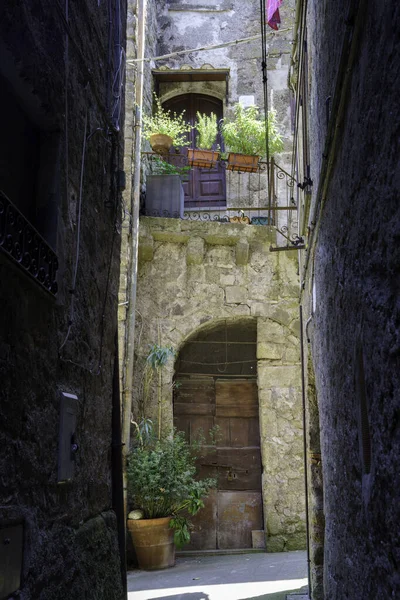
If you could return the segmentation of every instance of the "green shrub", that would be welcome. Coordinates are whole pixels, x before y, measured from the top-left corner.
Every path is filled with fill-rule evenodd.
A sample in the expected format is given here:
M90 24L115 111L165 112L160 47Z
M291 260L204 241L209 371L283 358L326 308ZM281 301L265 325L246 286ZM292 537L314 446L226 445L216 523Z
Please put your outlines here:
M204 505L203 500L207 495L211 487L215 486L216 482L212 479L197 480L195 463L196 457L193 450L185 439L183 433L175 430L169 438L159 440L152 436L143 437L142 432L139 436L139 444L131 449L127 464L127 481L129 501L132 507L141 509L144 513L144 517L148 519L172 516L171 527L175 528L175 544L179 547L190 540L190 522L186 514L195 515ZM137 431L143 431L139 426Z
M178 166L163 160L157 156L153 158L152 165L152 174L157 175L176 175L176 174L181 176L185 175L190 172L191 168L188 166Z
M265 156L266 152L266 128L265 119L259 119L259 109L255 106L251 106L245 109L241 103L234 105L234 120L224 120L222 126L222 132L227 149L230 152L250 155ZM276 112L272 108L268 113L268 128L269 154L271 156L283 150L283 142L277 128L276 117Z

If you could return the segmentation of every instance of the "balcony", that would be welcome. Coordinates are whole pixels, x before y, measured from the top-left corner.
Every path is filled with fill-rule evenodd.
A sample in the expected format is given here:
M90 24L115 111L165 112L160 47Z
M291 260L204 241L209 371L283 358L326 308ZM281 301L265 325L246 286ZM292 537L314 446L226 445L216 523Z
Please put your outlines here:
M171 166L171 170L187 171L180 175L162 174L156 175L160 161L159 155L144 151L142 158L147 173L146 190L142 197L141 212L143 216L167 218L176 218L189 221L231 223L272 227L280 233L281 246L288 239L292 239L297 233L296 204L294 200L295 181L287 171L276 164L273 157L270 162L259 162L256 173L242 172L239 167L234 171L227 169L227 160L219 160L215 167L208 169L194 167L190 169L187 154L169 154L162 157L163 162Z

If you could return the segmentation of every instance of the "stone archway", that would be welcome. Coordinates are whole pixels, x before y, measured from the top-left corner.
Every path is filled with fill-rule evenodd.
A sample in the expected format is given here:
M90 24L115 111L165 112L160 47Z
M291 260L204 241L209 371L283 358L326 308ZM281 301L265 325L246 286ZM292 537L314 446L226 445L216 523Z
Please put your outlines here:
M187 438L191 442L197 438L200 431L207 436L206 445L197 462L200 477L216 477L217 485L205 502L205 508L195 517L190 549L197 550L251 548L257 532L263 529L262 475L257 378L257 323L255 319L235 322L223 321L191 336L180 350L175 369L174 421L178 429L184 431ZM214 435L208 437L207 432L214 429Z

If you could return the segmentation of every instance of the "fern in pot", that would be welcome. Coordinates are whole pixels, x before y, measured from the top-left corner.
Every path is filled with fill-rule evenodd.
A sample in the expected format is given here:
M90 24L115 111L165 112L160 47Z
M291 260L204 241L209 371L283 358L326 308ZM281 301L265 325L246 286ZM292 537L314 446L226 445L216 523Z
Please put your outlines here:
M202 168L214 168L220 157L219 147L216 143L218 132L217 116L213 113L208 115L197 112L197 119L194 128L197 130L196 143L197 148L188 150L188 159L191 166Z
M136 551L140 567L147 570L166 568L175 565L175 545L179 548L190 541L190 516L196 514L204 505L203 500L216 482L212 479L196 480L195 454L192 447L186 441L183 433L175 430L170 436L160 439L154 435L151 427L144 431L144 423L148 427L149 421L145 420L137 428L139 438L129 454L127 465L127 482L129 503L133 509L128 520L128 526Z

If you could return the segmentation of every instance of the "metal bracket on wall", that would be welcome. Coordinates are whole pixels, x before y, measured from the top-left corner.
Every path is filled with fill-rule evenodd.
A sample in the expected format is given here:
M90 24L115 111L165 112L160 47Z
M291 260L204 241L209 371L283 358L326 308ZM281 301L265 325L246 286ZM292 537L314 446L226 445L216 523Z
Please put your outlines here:
M304 242L304 238L297 235L294 235L290 237L286 234L286 228L278 229L280 228L275 227L276 231L282 235L287 241L287 245L280 247L275 247L271 245L269 249L271 252L275 252L293 250L301 250L306 248Z

